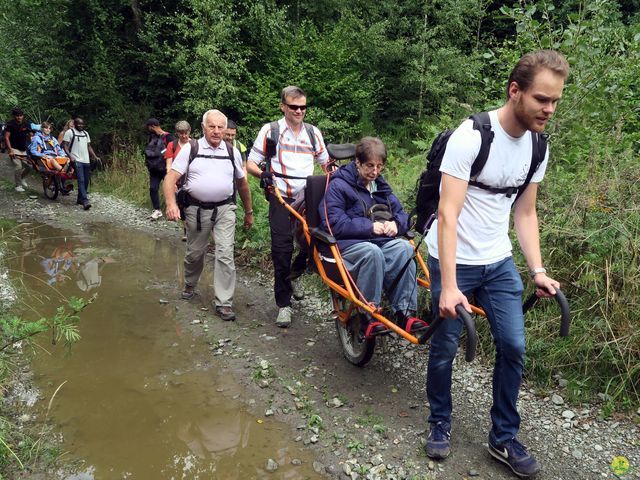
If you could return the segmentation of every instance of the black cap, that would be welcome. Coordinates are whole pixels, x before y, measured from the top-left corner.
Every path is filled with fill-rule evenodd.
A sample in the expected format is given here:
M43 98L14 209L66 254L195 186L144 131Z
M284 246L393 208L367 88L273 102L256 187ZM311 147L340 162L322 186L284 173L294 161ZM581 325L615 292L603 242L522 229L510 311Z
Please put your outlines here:
M160 123L158 119L154 118L149 118L146 122L145 124L147 127L152 126L160 126Z
M237 125L233 120L229 119L227 121L227 128L230 129L237 129Z

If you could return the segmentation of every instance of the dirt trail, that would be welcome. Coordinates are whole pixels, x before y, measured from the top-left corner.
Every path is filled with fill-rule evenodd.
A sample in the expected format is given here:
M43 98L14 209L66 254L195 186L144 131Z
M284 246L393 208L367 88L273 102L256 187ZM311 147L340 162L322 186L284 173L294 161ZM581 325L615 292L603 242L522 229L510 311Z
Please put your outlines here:
M483 357L468 365L459 358L454 373L454 423L452 435L452 455L445 462L431 462L422 451L428 411L425 399L424 378L428 349L393 340L381 342L370 364L363 368L354 367L344 360L338 343L326 293L311 276L305 276L308 298L294 305L294 323L290 329L282 330L273 325L277 311L272 299L271 281L268 273L240 269L235 305L238 316L237 322L223 323L202 307L210 307L211 287L199 285L203 295L190 302L179 301L180 286L167 283L159 294L177 308L185 327L194 330L209 344L209 350L248 390L246 402L255 413L275 417L290 424L292 437L308 446L318 458L314 468L332 478L436 478L441 479L480 478L502 479L515 478L510 471L490 458L486 450L491 394L491 364ZM559 403L563 392L541 392L525 384L519 401L523 419L521 439L542 464L540 479L592 479L615 478L609 466L615 457L625 456L632 467L622 478L640 478L640 436L637 420L598 420L600 409L597 404L569 406ZM4 217L41 222L77 231L93 223L106 222L141 230L182 248L178 227L165 221L152 222L148 217L150 211L134 207L120 200L100 194L91 195L93 209L84 211L76 205L73 194L52 202L43 198L39 179L28 178L31 188L26 194L14 193L6 156L0 155L0 207ZM209 328L201 328L205 320Z

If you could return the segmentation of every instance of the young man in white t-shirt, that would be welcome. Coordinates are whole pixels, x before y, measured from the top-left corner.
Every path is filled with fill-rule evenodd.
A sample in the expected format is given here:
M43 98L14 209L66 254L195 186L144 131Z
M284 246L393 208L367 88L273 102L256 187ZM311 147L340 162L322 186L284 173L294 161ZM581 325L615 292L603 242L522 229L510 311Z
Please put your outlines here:
M525 337L521 300L523 283L513 261L508 231L512 204L515 230L539 296L553 296L559 283L546 275L540 252L536 199L538 185L546 171L548 153L515 205L515 195L498 194L469 184L470 171L481 145L480 131L474 130L472 120L465 120L450 137L440 168L442 175L438 217L427 237L434 309L445 320L432 336L427 377L427 394L430 405L429 421L431 429L426 446L427 455L440 460L448 456L452 406L451 393L452 363L457 350L462 324L454 309L460 303L471 313L467 297L473 294L487 314L497 351L493 382L492 426L488 442L491 455L510 466L521 477L534 476L540 468L536 460L516 438L521 423L516 405L524 363ZM532 158L532 135L542 133L562 94L569 67L565 58L556 51L543 50L524 55L511 73L507 86L507 101L502 107L489 113L494 137L487 162L475 181L493 187L517 187L524 184Z
M85 129L85 124L83 118L77 117L74 120L74 127L66 131L63 138L62 147L66 153L73 162L76 173L78 186L77 204L82 206L84 210L88 210L91 206L88 196L91 172L90 158L99 163L99 159L92 148L89 134Z

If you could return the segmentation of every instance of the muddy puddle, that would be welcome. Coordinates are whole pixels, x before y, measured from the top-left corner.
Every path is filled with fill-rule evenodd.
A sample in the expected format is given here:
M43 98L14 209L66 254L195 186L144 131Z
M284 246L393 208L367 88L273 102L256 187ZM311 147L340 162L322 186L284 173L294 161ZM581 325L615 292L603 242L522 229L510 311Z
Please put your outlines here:
M64 232L47 226L31 224L19 227L19 242L12 242L15 253L8 266L31 294L23 297L21 312L25 318L35 319L52 314L63 296L98 297L81 314L80 333L82 338L68 355L63 347L43 340L32 363L35 383L40 393L38 405L41 421L45 418L49 404L48 421L63 438L64 463L73 465L57 478L72 479L242 479L265 478L292 479L324 478L312 471L312 455L293 442L290 427L267 418L254 417L244 408L244 391L209 351L203 337L195 337L188 327L176 319L174 295L162 289L181 280L183 247L176 248L167 241L110 226L85 226L82 233ZM266 470L267 459L274 459L280 466L274 473ZM201 285L210 285L211 277L201 278ZM167 305L159 300L167 296L171 300Z

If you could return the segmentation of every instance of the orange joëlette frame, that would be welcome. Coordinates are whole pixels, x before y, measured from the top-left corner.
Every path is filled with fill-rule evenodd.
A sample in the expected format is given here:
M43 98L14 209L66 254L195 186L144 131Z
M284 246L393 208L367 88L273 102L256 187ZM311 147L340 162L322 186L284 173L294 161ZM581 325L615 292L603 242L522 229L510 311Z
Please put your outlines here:
M57 171L56 170L53 166L51 162L51 160L55 160L58 164L58 165L62 166L66 165L68 161L68 157L50 157L44 156L39 160L41 160L45 167L53 172Z
M385 325L385 326L411 343L418 344L418 338L402 329L382 315L369 304L360 300L354 291L352 280L344 265L339 251L336 245L329 245L330 250L340 274L344 287L330 279L325 270L319 252L314 248L312 252L316 267L323 282L335 292L349 301L352 305L346 315L338 311L339 318L342 323L346 323L354 305L366 311L371 317ZM305 218L287 203L283 199L278 189L271 187L271 192L284 207L301 223L306 241L311 246L311 235ZM416 254L417 261L424 278L417 277L417 284L425 288L430 288L430 280L427 267L419 251ZM484 310L472 305L472 309L475 313L485 316ZM411 245L415 247L414 241L410 238Z

